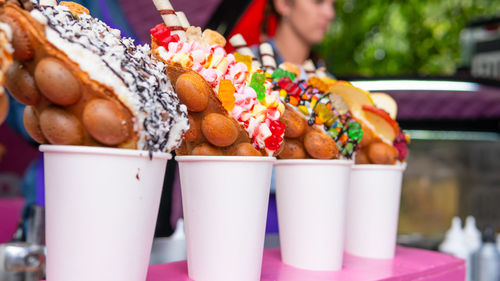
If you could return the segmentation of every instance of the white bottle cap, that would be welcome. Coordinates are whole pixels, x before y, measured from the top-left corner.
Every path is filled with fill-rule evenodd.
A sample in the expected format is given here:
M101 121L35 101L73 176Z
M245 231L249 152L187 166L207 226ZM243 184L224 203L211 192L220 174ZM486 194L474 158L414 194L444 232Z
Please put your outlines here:
M183 219L181 218L179 218L176 224L176 227L174 233L169 237L173 240L185 240L184 223Z
M469 215L466 219L466 221L464 229L465 241L470 253L472 253L476 251L480 248L482 242L481 241L481 233L476 226L476 221L474 217Z
M446 253L465 259L469 256L469 252L467 247L465 243L465 237L464 233L462 229L461 221L459 217L454 217L452 221L451 227L446 233L444 241L440 244L439 249L442 252Z

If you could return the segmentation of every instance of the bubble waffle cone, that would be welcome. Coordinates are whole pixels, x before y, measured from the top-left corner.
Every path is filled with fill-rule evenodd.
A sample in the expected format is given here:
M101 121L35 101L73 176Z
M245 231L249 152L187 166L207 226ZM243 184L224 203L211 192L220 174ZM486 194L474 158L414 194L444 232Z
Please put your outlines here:
M359 149L356 154L356 164L395 164L399 161L406 161L408 154L408 146L409 138L404 134L396 121L388 112L390 110L397 110L396 103L389 96L384 94L383 99L391 99L390 107L387 109L376 103L369 92L363 90L356 87L345 81L335 81L329 85L329 92L333 95L339 95L345 100L347 105L352 112L355 119L362 125L363 137L359 145Z
M362 136L361 125L354 120L341 97L329 99L328 86L322 79L313 76L307 81L297 79L301 74L300 68L292 63L284 62L278 68L274 69L276 64L272 47L265 43L260 46L260 56L266 67L267 74L273 85L272 88L286 105L286 109L280 120L285 126L285 136L283 149L277 157L281 159L304 159L308 158L325 159L351 158Z
M3 87L5 83L5 74L12 62L12 55L13 51L12 47L10 43L12 35L12 32L9 26L3 23L0 23L0 125L4 122L7 116L9 107L9 101L7 96L4 92Z
M322 130L315 126L309 126L305 117L292 106L287 103L285 113L281 120L285 125L285 133L284 148L278 156L281 159L304 159L308 158L321 159L339 159L339 152L335 141Z
M188 109L190 128L186 133L185 140L176 152L180 155L218 155L259 156L266 155L266 151L259 151L250 144L250 138L244 128L235 119L230 116L213 90L201 76L194 71L178 65L168 65L167 70L168 76L175 86L178 95L182 103L186 105Z
M0 5L0 21L6 23L12 30L12 39L14 63L7 72L7 88L12 96L27 106L24 113L24 121L27 131L37 142L64 145L77 145L104 146L155 151L171 151L180 145L184 132L188 129L187 110L179 102L170 82L163 74L164 65L151 57L148 46L135 46L133 39L121 38L120 32L109 27L102 22L90 16L85 8L75 3L65 2L58 6L36 6L30 11L24 10L20 6L10 3Z
M190 129L186 134L184 144L176 151L182 155L226 155L249 156L274 156L280 151L283 138L284 126L279 120L285 108L277 96L270 96L270 83L266 81L262 70L252 64L252 58L248 56L227 54L224 50L225 40L221 35L214 31L206 30L202 33L198 28L188 27L187 32L188 41L183 41L169 30L168 26L158 25L151 30L152 38L152 53L159 59L167 64L167 75L173 83L181 103L186 104L189 114Z
M352 158L354 152L363 137L360 124L353 119L345 104L341 98L330 100L325 84L318 77L313 77L307 81L301 81L293 82L295 74L279 69L273 73L275 84L275 89L279 90L280 96L287 104L287 108L281 120L285 125L285 141L283 150L278 157L284 159L302 159L306 158L323 159L337 159L341 158L348 159Z

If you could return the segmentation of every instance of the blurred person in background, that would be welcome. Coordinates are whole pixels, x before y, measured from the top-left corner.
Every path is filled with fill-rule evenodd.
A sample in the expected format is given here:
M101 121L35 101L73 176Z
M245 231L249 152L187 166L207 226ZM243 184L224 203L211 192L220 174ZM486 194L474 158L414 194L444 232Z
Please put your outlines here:
M335 0L269 0L267 3L266 14L266 18L272 15L277 18L278 24L276 32L273 38L268 41L274 49L275 58L278 65L285 61L293 63L297 65L303 65L307 59L312 59L318 68L325 64L312 53L313 46L322 42L326 34L327 30L335 16ZM267 28L266 19L263 25L263 29Z

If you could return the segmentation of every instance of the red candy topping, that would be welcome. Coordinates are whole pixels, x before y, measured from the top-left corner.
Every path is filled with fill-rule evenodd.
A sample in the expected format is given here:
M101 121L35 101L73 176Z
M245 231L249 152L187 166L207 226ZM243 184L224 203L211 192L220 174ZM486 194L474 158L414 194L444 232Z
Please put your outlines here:
M170 28L162 24L158 24L158 25L151 29L150 30L151 35L162 44L163 47L168 50L168 44L171 42L178 42L180 39L178 35L176 34L171 35L171 31Z
M394 146L397 150L399 155L399 160L401 160L401 161L407 158L408 156L409 151L408 148L408 143L407 143L405 134L401 131L400 130L394 142L393 143Z
M277 150L280 148L280 143L282 142L283 138L280 136L275 135L273 134L265 140L265 146L270 150L276 151Z
M301 93L301 90L297 84L292 82L292 80L288 77L285 76L285 77L280 78L280 80L278 82L279 87L285 90L289 95L298 97Z
M283 139L284 129L285 131L285 125L278 120L275 120L270 122L269 128L272 134L272 135L265 139L265 145L267 149L275 151L278 150Z
M269 128L273 135L281 136L284 132L285 128L285 125L279 121L277 120L275 120L270 122Z

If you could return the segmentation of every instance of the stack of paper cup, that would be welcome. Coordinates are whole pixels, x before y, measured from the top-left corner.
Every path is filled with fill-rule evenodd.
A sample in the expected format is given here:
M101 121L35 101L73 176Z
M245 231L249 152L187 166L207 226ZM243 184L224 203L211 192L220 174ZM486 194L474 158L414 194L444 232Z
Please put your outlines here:
M42 145L39 149L44 153L46 200L46 244L47 258L46 269L47 281L124 281L144 281L146 276L166 164L171 155L166 153L154 153L151 160L147 151L97 147Z
M276 190L279 231L282 261L286 264L308 270L324 270L333 271L342 269L343 247L346 199L350 176L350 171L354 161L340 160L323 160L306 159L302 160L277 160L275 166Z
M176 156L179 164L186 235L188 274L190 278L196 281L255 281L260 280L268 202L272 169L275 158L269 157L210 156Z
M346 227L345 250L350 254L370 258L389 259L393 258L395 253L396 240L399 209L402 179L403 172L406 168L406 164L400 164L396 165L354 165L352 169L351 178L351 182L348 194L348 202Z

